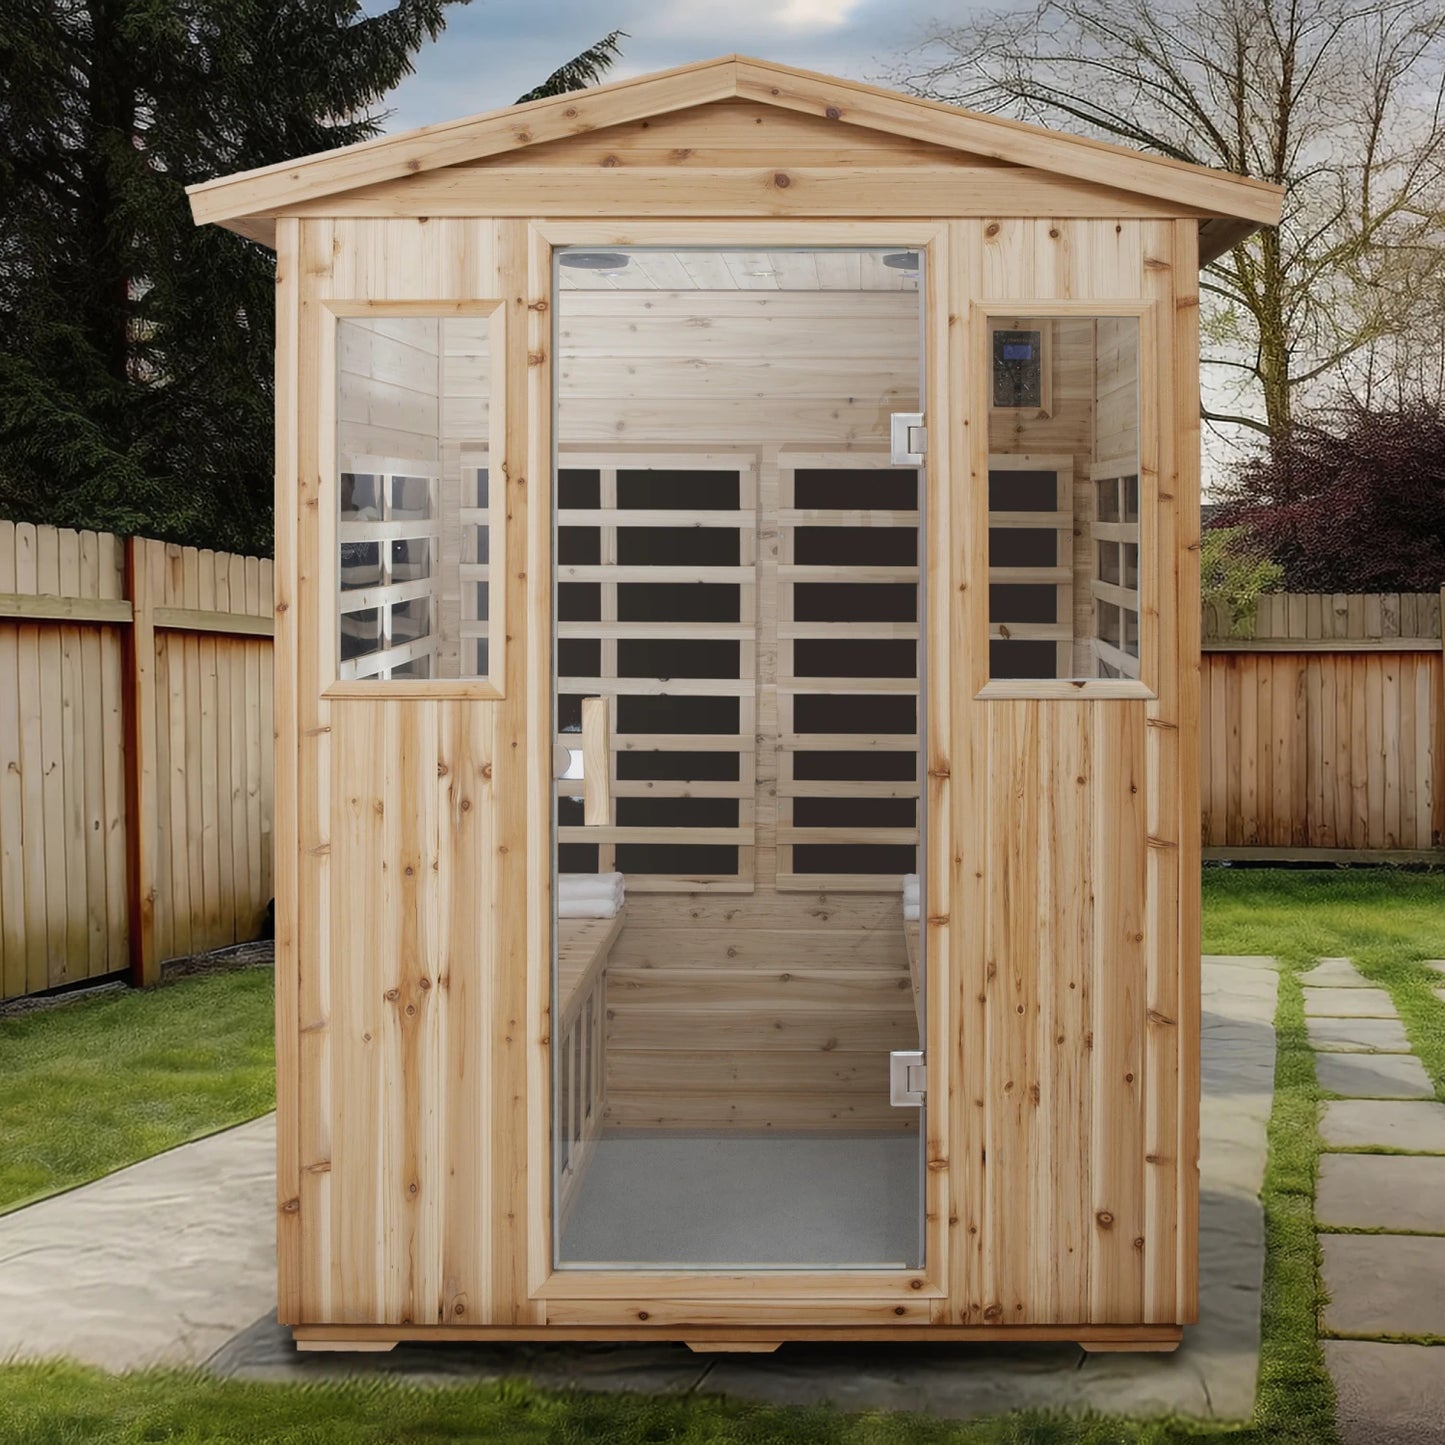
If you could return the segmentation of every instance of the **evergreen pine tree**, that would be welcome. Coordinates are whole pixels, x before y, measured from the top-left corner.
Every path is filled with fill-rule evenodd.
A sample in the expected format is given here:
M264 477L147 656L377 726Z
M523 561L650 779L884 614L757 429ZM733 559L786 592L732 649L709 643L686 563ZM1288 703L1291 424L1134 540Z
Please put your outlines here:
M153 536L238 551L269 552L271 544L274 258L268 250L221 228L193 226L184 190L187 184L367 139L382 130L378 101L408 73L417 48L440 34L449 0L400 0L382 14L366 15L359 0L11 0L0 33L0 516Z

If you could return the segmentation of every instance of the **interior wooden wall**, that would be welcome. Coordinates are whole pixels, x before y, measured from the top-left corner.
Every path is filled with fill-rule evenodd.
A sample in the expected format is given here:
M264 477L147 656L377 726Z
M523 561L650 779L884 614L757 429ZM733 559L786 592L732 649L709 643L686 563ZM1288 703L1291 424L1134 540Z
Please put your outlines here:
M835 450L886 446L891 412L917 410L920 343L916 292L645 292L565 291L559 299L558 374L561 448L601 443L759 448L813 446Z

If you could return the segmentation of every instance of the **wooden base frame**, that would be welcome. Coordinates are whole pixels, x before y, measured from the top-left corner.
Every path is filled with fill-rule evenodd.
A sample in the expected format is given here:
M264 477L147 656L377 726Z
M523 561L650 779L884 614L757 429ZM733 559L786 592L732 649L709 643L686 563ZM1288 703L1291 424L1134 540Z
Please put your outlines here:
M294 1326L292 1331L298 1351L384 1352L402 1343L447 1341L477 1343L569 1342L616 1343L675 1340L696 1352L771 1352L784 1343L859 1342L989 1344L1070 1342L1089 1353L1171 1353L1182 1342L1183 1328L1177 1325L1112 1326L1108 1325L962 1326L958 1325L873 1327L708 1326L699 1324L680 1332L637 1326L600 1327Z

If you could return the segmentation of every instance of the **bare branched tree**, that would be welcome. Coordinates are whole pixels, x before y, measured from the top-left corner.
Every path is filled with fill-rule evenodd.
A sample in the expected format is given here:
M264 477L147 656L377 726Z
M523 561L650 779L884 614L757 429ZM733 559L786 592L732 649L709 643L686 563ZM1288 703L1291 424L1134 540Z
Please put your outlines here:
M1238 245L1209 267L1203 279L1211 422L1276 438L1344 392L1358 399L1386 391L1395 402L1439 387L1445 336L1445 0L1040 0L1036 8L978 13L961 23L933 21L926 40L894 65L888 78L901 88L980 111L1007 114L1288 185L1283 223Z

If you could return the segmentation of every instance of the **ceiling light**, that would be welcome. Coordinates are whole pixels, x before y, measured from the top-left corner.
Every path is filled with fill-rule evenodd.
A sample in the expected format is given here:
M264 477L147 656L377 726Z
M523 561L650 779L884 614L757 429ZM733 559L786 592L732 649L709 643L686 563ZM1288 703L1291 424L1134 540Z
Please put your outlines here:
M625 269L630 261L630 257L623 253L580 251L561 251L559 255L559 264L564 267L601 273L618 273Z

